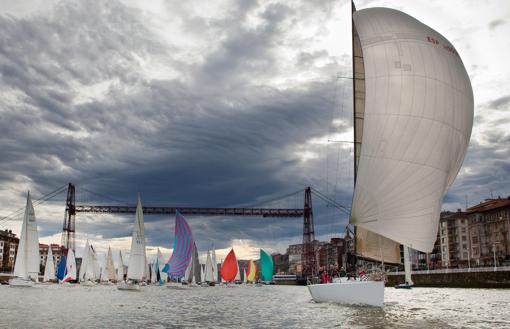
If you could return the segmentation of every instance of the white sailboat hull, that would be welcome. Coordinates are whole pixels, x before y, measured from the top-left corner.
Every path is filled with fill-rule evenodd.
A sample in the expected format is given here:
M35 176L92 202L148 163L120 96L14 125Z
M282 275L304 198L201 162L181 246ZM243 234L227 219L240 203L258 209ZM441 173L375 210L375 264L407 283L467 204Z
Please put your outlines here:
M358 304L382 307L384 303L384 282L380 281L344 281L346 282L338 283L318 284L308 285L309 292L315 302L327 302L343 304Z
M16 277L9 280L9 285L12 287L31 287L35 284L34 283L33 281L29 279L19 278Z
M140 285L138 283L122 282L117 285L117 289L119 290L132 291L140 291L141 289Z

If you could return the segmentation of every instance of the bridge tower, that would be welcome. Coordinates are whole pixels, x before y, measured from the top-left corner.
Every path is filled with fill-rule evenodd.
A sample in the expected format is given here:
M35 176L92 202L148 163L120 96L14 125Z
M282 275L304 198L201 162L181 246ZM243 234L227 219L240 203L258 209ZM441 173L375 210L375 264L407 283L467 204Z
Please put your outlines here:
M69 183L68 186L65 214L62 235L61 244L64 251L67 255L67 251L70 247L75 252L75 223L76 209L75 186L73 183Z
M317 273L317 266L315 244L314 227L312 205L311 188L307 187L305 190L304 201L304 213L303 240L303 244L302 263L303 267L302 272L306 275Z

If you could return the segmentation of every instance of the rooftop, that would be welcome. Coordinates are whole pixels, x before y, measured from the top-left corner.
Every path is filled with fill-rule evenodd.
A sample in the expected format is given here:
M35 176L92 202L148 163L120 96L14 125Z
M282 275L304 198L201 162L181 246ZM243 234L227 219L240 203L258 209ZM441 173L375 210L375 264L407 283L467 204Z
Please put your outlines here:
M469 214L479 212L484 212L504 207L510 207L510 196L506 198L503 198L499 197L496 199L487 199L479 204L466 209L466 212Z

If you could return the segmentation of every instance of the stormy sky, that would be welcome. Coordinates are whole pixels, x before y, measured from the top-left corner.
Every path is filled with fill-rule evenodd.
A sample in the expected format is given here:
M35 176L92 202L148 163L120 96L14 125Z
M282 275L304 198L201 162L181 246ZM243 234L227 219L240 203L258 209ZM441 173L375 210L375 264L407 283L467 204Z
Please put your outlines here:
M352 191L352 144L331 142L327 140L352 140L352 100L351 75L350 11L349 1L257 1L253 0L189 1L80 0L60 1L33 0L20 2L0 1L0 218L24 206L27 189L36 199L69 182L76 183L78 203L116 203L108 198L133 204L139 191L144 205L201 206L220 207L260 205L267 207L302 207L302 194L271 202L281 196L312 186L344 206L350 206ZM475 97L475 118L470 146L462 170L445 198L444 210L464 208L491 196L510 196L510 113L510 66L507 59L510 54L510 4L505 0L480 2L470 0L414 2L404 1L355 1L358 9L380 5L402 10L439 31L455 45L471 78ZM288 244L302 241L302 219L190 217L189 222L201 252L213 242L221 255L233 244L241 257L253 257L260 247L283 252ZM128 252L133 216L77 215L77 249L88 239L102 252L108 245ZM36 208L41 242L60 242L65 195L61 194ZM316 233L323 240L342 233L347 222L347 216L314 197ZM160 246L167 257L172 244L174 219L169 216L145 216L149 250ZM19 215L16 220L1 220L0 228L20 232Z

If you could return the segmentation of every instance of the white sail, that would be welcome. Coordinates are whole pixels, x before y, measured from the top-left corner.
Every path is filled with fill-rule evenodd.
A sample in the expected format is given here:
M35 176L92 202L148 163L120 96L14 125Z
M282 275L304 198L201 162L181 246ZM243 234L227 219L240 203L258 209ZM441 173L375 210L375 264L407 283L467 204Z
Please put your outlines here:
M235 281L241 281L241 277L240 272L239 262L237 260L237 273L235 277Z
M189 280L192 276L192 263L193 265L192 257L185 271L184 275L182 279L184 281L190 282L190 280Z
M206 282L214 282L213 269L213 265L212 263L210 251L208 249L206 263L205 262L204 280Z
M39 246L37 226L34 209L31 201L30 192L28 192L26 206L22 226L13 274L16 277L27 279L30 278L38 282L39 266L40 262L39 257Z
M218 270L215 250L213 244L212 249L212 257L211 259L213 267L213 281L217 282L218 280Z
M411 264L410 259L409 248L408 247L404 245L403 247L404 251L404 262L405 276L405 280L408 284L412 285L414 284L411 277Z
M92 245L90 247L90 258L89 265L91 268L91 276L89 280L95 281L100 279L101 274L101 270L99 266L97 255Z
M243 282L246 283L247 283L247 279L246 270L245 268L243 271Z
M43 278L43 282L47 282L55 279L55 268L53 256L52 251L51 244L49 244L48 254L47 257L46 261L44 274Z
M74 253L72 249L69 249L67 254L66 265L66 274L62 281L67 282L71 281L76 280L77 276L76 269L76 263Z
M156 256L154 261L151 265L151 280L150 280L153 284L157 282L156 264L157 255Z
M204 269L204 265L200 264L201 280L201 282L205 282L205 276Z
M124 265L122 256L122 252L120 250L119 252L119 262L117 270L117 281L120 282L124 280Z
M164 267L165 263L163 256L158 247L157 252L157 254L159 270L160 276L163 281L163 282L167 282L167 273L162 271Z
M81 282L89 280L93 281L96 279L96 275L94 267L94 257L93 253L89 244L89 242L87 239L83 254L81 266L80 268L79 279Z
M133 280L137 281L141 281L145 277L146 269L146 257L145 242L144 225L143 210L140 197L138 194L137 206L136 211L136 217L133 230L131 245L130 255L128 265L128 269L127 278Z
M365 74L365 104L362 142L350 222L358 226L423 252L431 252L435 242L442 199L447 189L453 182L462 164L471 133L473 117L473 94L469 78L459 56L450 42L437 32L406 14L395 10L383 8L370 8L353 13L354 23L361 42Z
M114 281L116 280L116 276L115 269L114 265L112 252L110 247L109 247L107 256L106 267L106 271L107 277L109 281Z

